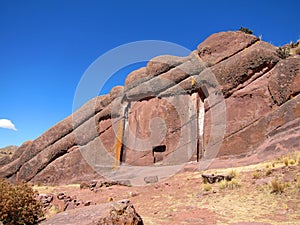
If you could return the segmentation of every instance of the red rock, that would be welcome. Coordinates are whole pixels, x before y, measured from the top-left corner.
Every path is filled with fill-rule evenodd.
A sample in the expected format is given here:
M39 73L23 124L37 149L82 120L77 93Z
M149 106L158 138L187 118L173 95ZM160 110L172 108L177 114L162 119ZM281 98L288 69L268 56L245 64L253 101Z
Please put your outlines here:
M236 133L224 139L219 152L219 156L225 156L223 155L231 156L252 154L260 150L260 156L263 160L263 154L269 154L266 152L275 150L275 146L269 145L272 149L268 150L268 146L264 146L262 150L260 147L266 140L271 140L273 135L275 138L276 130L280 130L280 128L286 128L282 130L281 129L280 133L288 132L291 127L285 125L295 120L296 123L294 127L292 128L294 131L292 136L282 135L285 137L281 139L276 138L277 142L285 146L291 151L296 150L299 146L300 129L296 119L300 118L300 96L298 96L282 105L282 106L272 112L268 113L267 115Z
M134 207L128 200L124 200L119 202L115 202L99 205L92 205L81 208L68 210L62 213L58 213L49 219L45 221L41 222L41 225L62 224L69 225L107 225L111 224L120 225L143 225L142 218L139 216Z
M196 116L196 98L187 95L183 95L160 99L154 98L147 101L137 102L132 102L128 114L128 124L125 129L123 142L124 144L124 163L131 165L151 165L154 161L154 146L161 146L165 149L161 149L161 162L175 164L188 161L190 156L191 158L195 151L193 144L197 142L195 122ZM185 146L184 149L180 147Z
M146 72L146 67L143 67L139 69L133 71L126 77L125 84L124 88L125 92L136 86L142 82L143 81L147 80L148 74Z
M223 92L226 96L232 94L235 90L239 89L248 84L251 80L255 79L275 66L275 65L279 60L275 47L265 42L259 42L256 43L250 47L239 53L219 63L210 69L222 87Z
M150 60L146 67L130 73L125 82L125 88L119 86L112 89L109 94L93 98L71 115L52 127L35 140L23 144L11 158L7 157L0 160L0 177L6 177L12 181L21 180L51 184L61 184L88 181L100 178L110 170L122 163L132 165L148 165L157 164L172 165L197 159L203 155L212 157L217 150L218 157L245 157L254 154L261 159L299 148L300 118L299 96L300 90L300 57L290 56L282 60L277 48L251 35L240 32L222 32L211 36L197 47L199 48L186 57L160 56ZM202 130L202 118L197 114L203 104L204 100L204 126ZM203 130L204 134L197 133Z
M214 65L219 62L230 57L246 48L250 46L258 40L258 38L252 35L246 34L243 32L236 31L238 32L222 32L214 34L208 37L205 41L198 45L198 53L202 60L209 66Z
M93 169L85 160L82 156L80 150L76 150L72 152L61 157L54 161L49 164L32 179L32 181L37 183L52 184L65 184L76 183L85 181L89 181L100 177L100 175L96 173Z
M300 93L300 58L289 58L285 60L283 60L275 66L274 70L271 71L270 76L272 76L272 78L269 83L268 87L274 101L277 105L280 105L299 93Z

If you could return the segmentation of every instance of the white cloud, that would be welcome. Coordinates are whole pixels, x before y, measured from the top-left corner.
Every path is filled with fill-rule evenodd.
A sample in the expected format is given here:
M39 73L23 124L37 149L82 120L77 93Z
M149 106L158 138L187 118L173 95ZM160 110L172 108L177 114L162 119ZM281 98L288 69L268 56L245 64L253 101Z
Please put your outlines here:
M6 119L0 119L0 128L10 129L16 131L17 131L16 127L15 126L10 120Z

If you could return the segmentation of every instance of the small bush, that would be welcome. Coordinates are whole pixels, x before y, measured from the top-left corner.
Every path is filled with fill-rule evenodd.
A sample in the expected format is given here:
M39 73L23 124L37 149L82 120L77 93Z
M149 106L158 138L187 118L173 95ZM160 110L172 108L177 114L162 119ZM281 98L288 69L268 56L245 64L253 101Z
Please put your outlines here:
M294 165L296 163L294 159L290 159L289 162L290 165Z
M285 157L283 160L283 162L285 165L286 166L290 165L289 164L289 158Z
M279 194L283 193L284 190L286 186L285 183L276 179L273 179L271 182L270 187L271 185L271 193L274 193Z
M234 178L230 181L228 181L224 180L219 183L219 187L221 191L222 190L229 188L227 189L234 189L240 187L240 185L239 181L235 178Z
M238 176L238 172L235 170L231 170L228 174L227 172L227 176L234 178L237 178Z
M223 181L219 182L219 187L222 191L223 190L227 188L227 181L225 180L221 180Z
M266 176L268 176L272 174L272 169L267 169L265 173Z
M289 48L285 47L278 47L276 51L276 52L280 58L286 59L286 58L290 56L290 52Z
M252 174L253 179L258 179L260 177L260 173L257 171Z
M230 181L228 181L228 188L231 189L237 188L240 187L240 184L238 180L234 178L235 179L233 179Z
M29 225L31 224L35 224L38 222L39 218L43 216L42 206L40 202L38 202L35 198L36 193L28 184L24 182L17 185L13 185L9 183L4 179L0 179L0 194L1 192L0 199L0 220L4 224L16 224L14 225L23 224Z
M208 183L205 183L202 185L203 191L207 192L212 190L212 185Z
M247 34L253 34L253 31L249 29L244 27L240 27L239 31L241 31Z

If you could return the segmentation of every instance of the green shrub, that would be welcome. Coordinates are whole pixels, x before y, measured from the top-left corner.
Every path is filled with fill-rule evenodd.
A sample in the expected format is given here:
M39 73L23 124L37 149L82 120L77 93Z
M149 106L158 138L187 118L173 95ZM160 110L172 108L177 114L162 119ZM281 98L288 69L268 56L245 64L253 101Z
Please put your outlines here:
M13 185L9 183L4 179L0 179L0 220L4 225L6 224L10 225L27 224L25 225L35 224L38 222L39 218L43 216L42 206L40 202L35 199L36 192L31 188L31 186L24 182L17 185Z
M249 29L244 27L240 27L239 31L241 31L247 34L253 34L253 31Z

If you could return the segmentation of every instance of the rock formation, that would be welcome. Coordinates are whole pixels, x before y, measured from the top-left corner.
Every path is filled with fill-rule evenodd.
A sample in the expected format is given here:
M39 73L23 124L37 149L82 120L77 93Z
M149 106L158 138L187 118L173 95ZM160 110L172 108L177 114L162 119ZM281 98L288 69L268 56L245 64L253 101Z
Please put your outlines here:
M193 160L203 161L216 157L221 159L246 157L255 154L262 160L273 154L279 154L299 148L300 126L300 55L283 55L280 49L253 36L240 31L216 33L210 36L186 57L160 56L150 60L146 66L130 73L126 79L124 87L114 87L109 94L93 98L71 115L51 128L35 140L24 143L13 156L0 164L0 177L6 177L13 181L18 180L47 183L70 183L100 178L96 166L111 169L120 165L141 166L181 164Z
M62 213L59 213L44 222L40 223L43 225L61 224L70 225L109 225L113 224L118 225L143 225L143 222L141 218L137 213L131 202L128 200L122 200L124 201L103 204L99 205L86 206L86 207L68 210Z

